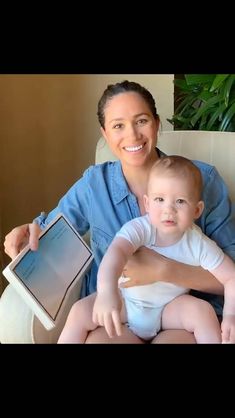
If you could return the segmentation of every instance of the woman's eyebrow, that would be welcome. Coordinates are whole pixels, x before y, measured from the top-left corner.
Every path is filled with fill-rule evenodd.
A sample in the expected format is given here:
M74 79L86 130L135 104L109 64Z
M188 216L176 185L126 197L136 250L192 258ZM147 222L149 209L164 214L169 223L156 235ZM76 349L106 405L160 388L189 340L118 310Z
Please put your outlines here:
M121 121L126 119L123 117L118 117L120 118L115 118L109 121L108 123L111 123L115 121ZM133 116L135 118L142 116L150 116L149 114L144 112L145 113L140 113Z

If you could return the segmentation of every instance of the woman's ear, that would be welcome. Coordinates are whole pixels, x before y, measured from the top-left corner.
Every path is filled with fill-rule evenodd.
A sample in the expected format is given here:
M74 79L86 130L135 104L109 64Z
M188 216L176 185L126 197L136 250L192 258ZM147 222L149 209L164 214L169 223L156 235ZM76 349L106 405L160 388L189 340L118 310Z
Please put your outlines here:
M143 196L144 206L147 213L149 212L149 199L147 195L145 195Z
M157 126L157 130L159 133L160 121L159 116L156 121Z
M107 140L105 131L101 126L100 131L101 129L101 135Z
M194 219L198 219L201 215L204 209L204 203L203 201L199 201L196 206L195 210L195 214Z

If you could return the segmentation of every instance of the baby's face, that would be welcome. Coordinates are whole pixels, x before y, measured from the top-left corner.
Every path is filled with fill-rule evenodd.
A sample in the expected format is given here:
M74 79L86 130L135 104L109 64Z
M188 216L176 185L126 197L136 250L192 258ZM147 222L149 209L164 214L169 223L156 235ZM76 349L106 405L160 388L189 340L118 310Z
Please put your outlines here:
M145 198L145 204L146 210L149 214L151 222L154 226L166 234L178 232L181 234L189 227L191 227L194 220L199 217L203 209L203 203L198 201L195 191L187 178L178 178L173 175L158 175L156 179L155 175L151 177L148 189L148 194Z

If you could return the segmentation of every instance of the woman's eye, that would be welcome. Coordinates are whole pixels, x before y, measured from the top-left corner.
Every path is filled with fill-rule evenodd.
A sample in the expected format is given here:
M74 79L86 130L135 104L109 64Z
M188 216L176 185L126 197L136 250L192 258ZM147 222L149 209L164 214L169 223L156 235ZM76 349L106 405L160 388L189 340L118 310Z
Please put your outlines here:
M147 123L147 119L139 119L137 122L138 125L145 125L143 124Z
M119 123L121 124L115 124L113 127L113 129L119 129L123 127L123 124Z

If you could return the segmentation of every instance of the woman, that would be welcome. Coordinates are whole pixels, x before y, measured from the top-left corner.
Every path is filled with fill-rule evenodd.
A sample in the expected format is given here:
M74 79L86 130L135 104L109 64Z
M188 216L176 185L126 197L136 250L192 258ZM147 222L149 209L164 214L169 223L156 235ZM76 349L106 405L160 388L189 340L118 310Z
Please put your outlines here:
M91 236L91 246L95 259L90 272L83 284L82 297L96 291L96 280L97 268L106 250L116 233L124 223L133 218L144 214L143 196L146 192L148 174L153 164L162 154L156 147L159 121L153 97L145 88L134 82L125 81L107 87L98 104L98 116L102 133L112 151L119 160L91 167L85 171L83 176L68 192L60 201L57 207L47 217L39 216L36 220L37 224L28 224L16 228L6 236L5 245L5 252L13 258L25 244L29 240L32 249L37 249L37 237L41 229L52 220L57 213L63 212L80 234L84 234L89 228ZM143 277L146 284L157 280L171 281L177 284L194 289L213 293L222 294L222 286L215 280L211 274L200 268L186 265L169 260L146 249L141 251L128 263L125 274L136 279ZM214 168L206 164L197 162L201 170L204 182L204 191L203 198L206 208L199 222L203 232L215 240L224 251L235 259L235 222L230 215L231 210L226 187L222 179ZM110 340L103 329L100 328L89 335L87 342L122 342L139 343L142 342L125 327L122 337ZM182 331L175 330L162 332L152 342L194 342L192 335ZM222 307L216 306L217 310Z

